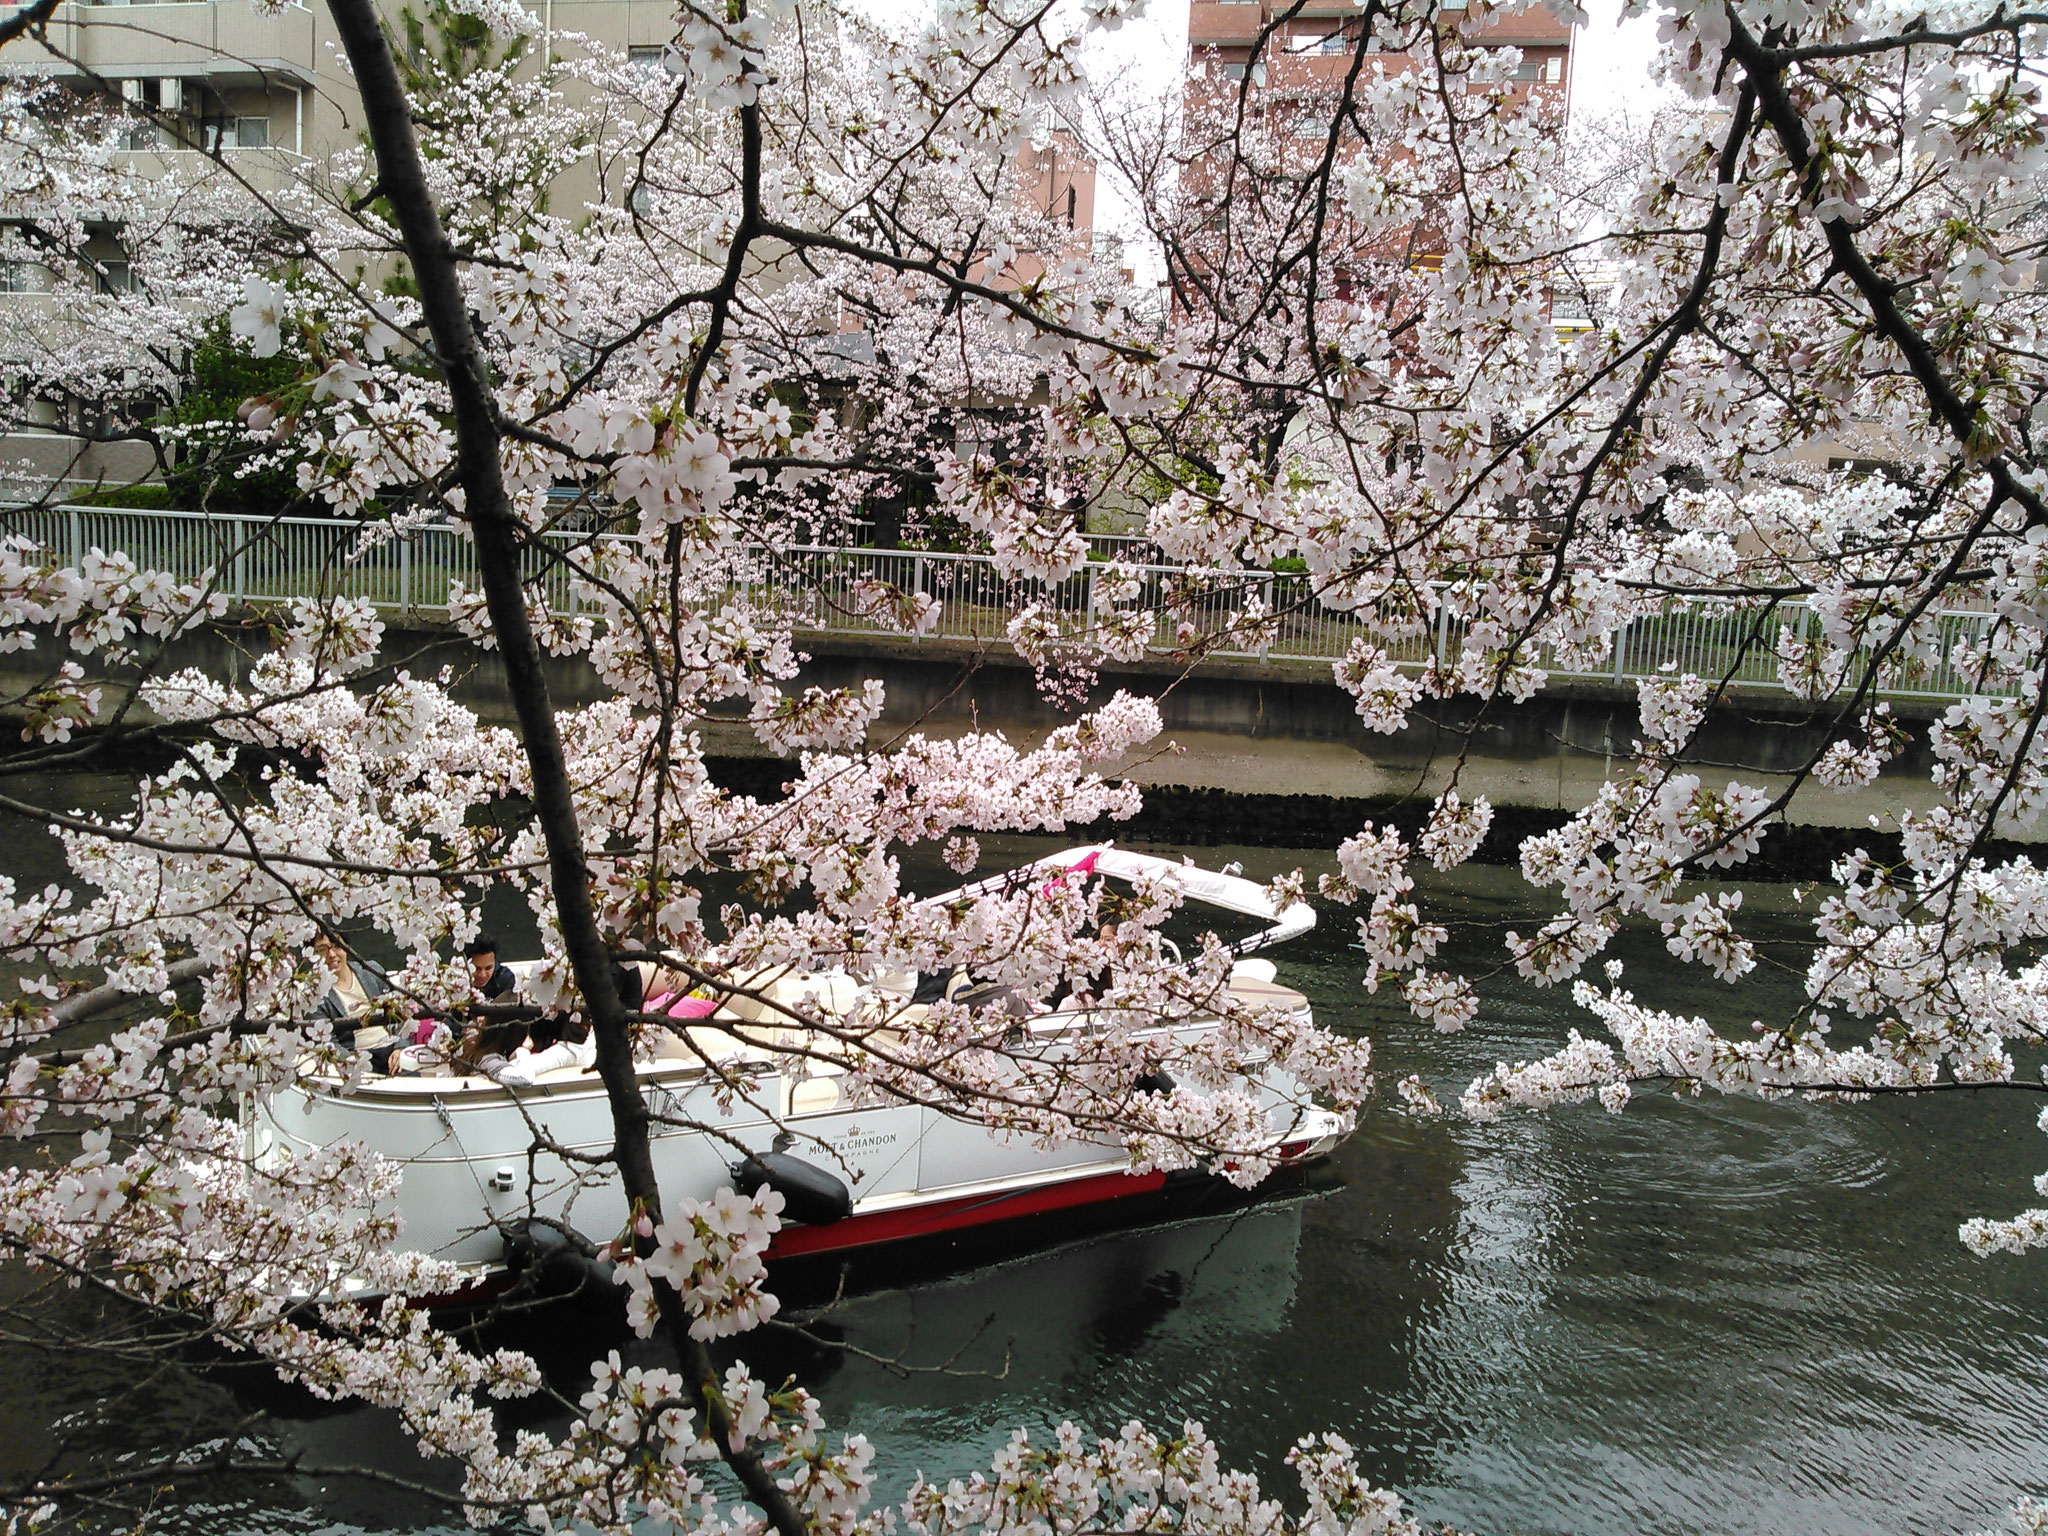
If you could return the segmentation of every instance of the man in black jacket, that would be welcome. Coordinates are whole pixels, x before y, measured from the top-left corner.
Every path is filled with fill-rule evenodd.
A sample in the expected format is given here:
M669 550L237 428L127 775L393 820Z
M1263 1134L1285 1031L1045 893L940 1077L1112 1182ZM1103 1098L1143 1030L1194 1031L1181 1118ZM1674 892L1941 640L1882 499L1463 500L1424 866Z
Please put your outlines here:
M498 940L492 935L480 935L466 946L464 953L471 966L472 983L487 1002L507 997L517 990L517 978L509 967L498 960Z

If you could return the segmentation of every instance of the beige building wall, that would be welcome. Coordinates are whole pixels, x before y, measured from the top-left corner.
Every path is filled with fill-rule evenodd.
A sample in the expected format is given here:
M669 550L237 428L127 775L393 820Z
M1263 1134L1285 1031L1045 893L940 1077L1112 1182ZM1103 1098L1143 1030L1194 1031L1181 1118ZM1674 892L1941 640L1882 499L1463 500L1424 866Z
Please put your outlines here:
M170 128L138 131L130 145L141 169L182 167L197 181L214 151L259 191L281 190L298 183L313 164L362 143L363 114L328 11L316 0L266 14L246 0L174 0L150 4L63 4L50 25L48 49L24 37L0 53L0 74L48 73L84 84L96 80L172 119ZM530 68L538 68L557 34L576 34L635 55L652 68L677 31L670 0L522 0L539 23L529 46ZM1022 150L1017 165L1018 207L1069 227L1057 250L1061 259L1088 254L1094 242L1095 170L1071 134L1060 129L1041 147ZM76 485L118 483L149 472L136 456L99 453L81 460L62 477ZM47 272L0 260L0 305L49 304ZM0 438L0 461L53 469L63 434L50 432ZM549 207L570 219L600 194L594 170L578 168L550 188ZM125 280L125 254L110 234L89 247L113 287ZM1028 282L1042 270L1037 256L1023 252L1005 283ZM774 251L763 251L764 280L773 283ZM396 18L405 0L378 0L387 15ZM0 0L0 18L16 7L16 0ZM38 413L59 426L52 406ZM426 12L429 0L415 0L415 14Z
M82 82L95 78L176 121L172 131L144 130L133 141L142 165L174 165L184 157L197 173L204 152L219 150L237 172L262 189L288 184L299 164L360 144L364 124L358 99L325 5L296 3L267 15L246 0L172 0L153 4L66 3L55 13L47 49L24 37L0 54L0 73L50 73ZM676 32L675 12L668 0L523 0L539 23L528 53L536 68L557 34L576 34L643 58L653 68ZM1062 130L1044 148L1020 154L1020 200L1075 230L1062 256L1089 250L1093 226L1096 171ZM568 213L597 194L593 177L569 176L552 191L554 211ZM379 0L387 15L396 16L405 0ZM0 0L0 18L17 7L17 0Z
M175 0L157 4L66 4L55 14L47 50L24 38L0 55L0 72L95 76L118 83L125 93L176 114L189 124L188 141L211 148L216 124L229 125L223 148L315 157L356 141L362 127L359 101L341 59L338 40L324 5L293 4L267 15L246 0ZM661 0L544 0L531 7L543 25L534 42L543 49L552 31L581 33L618 48L659 47L674 35L674 11ZM266 122L243 140L235 136L241 122L254 117ZM382 0L388 14L403 8L398 0ZM5 0L0 17L17 6Z

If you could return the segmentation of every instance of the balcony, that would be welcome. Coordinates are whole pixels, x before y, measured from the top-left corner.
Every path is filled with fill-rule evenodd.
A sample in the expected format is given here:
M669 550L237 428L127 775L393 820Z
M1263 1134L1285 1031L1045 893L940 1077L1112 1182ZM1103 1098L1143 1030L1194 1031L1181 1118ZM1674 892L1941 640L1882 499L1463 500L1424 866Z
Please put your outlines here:
M261 13L247 0L172 0L168 3L138 5L64 4L49 26L54 47L103 79L136 80L169 77L192 79L227 89L256 88L271 84L312 85L318 73L317 30L314 12L295 3L274 14ZM77 74L73 65L23 38L0 61L0 69L10 73Z

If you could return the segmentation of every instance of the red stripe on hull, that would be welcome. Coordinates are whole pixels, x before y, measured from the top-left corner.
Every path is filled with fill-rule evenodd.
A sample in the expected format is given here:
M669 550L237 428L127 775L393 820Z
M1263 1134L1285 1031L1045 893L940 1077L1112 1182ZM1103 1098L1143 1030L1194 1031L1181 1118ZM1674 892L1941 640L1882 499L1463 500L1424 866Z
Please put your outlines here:
M771 1239L766 1256L771 1259L805 1256L935 1235L976 1226L1049 1213L1158 1191L1165 1186L1166 1173L1156 1171L1141 1175L1111 1173L1009 1191L965 1196L882 1212L851 1216L830 1224L793 1226L780 1229Z

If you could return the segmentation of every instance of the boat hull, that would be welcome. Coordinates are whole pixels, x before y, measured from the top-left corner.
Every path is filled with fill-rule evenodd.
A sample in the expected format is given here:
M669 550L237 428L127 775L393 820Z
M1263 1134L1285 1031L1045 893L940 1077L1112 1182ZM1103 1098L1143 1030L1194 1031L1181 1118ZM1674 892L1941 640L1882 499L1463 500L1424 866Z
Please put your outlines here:
M892 1209L859 1212L827 1225L786 1227L776 1233L766 1253L770 1261L822 1255L922 1239L998 1223L1026 1219L1159 1192L1166 1185L1166 1173L1155 1171L1143 1174L1115 1172L1093 1174L1057 1182L915 1202Z
M1165 1174L1132 1171L1126 1149L1105 1139L1044 1142L917 1104L877 1101L802 1063L793 1071L767 1061L744 1061L723 1070L656 1063L643 1067L642 1090L654 1117L649 1147L664 1200L707 1199L736 1182L742 1160L778 1151L844 1183L852 1210L841 1219L783 1226L767 1255L778 1262L869 1249L1107 1205L1160 1191ZM485 1284L506 1267L509 1243L535 1225L574 1232L588 1249L628 1242L633 1216L609 1162L613 1129L608 1096L594 1076L567 1071L514 1088L479 1078L399 1078L355 1088L308 1079L260 1107L251 1125L252 1153L260 1159L288 1159L352 1139L403 1167L395 1206L402 1245L461 1265ZM1298 1086L1267 1064L1245 1075L1266 1103L1274 1137L1269 1154L1282 1164L1315 1159L1335 1146L1349 1123L1307 1104Z

